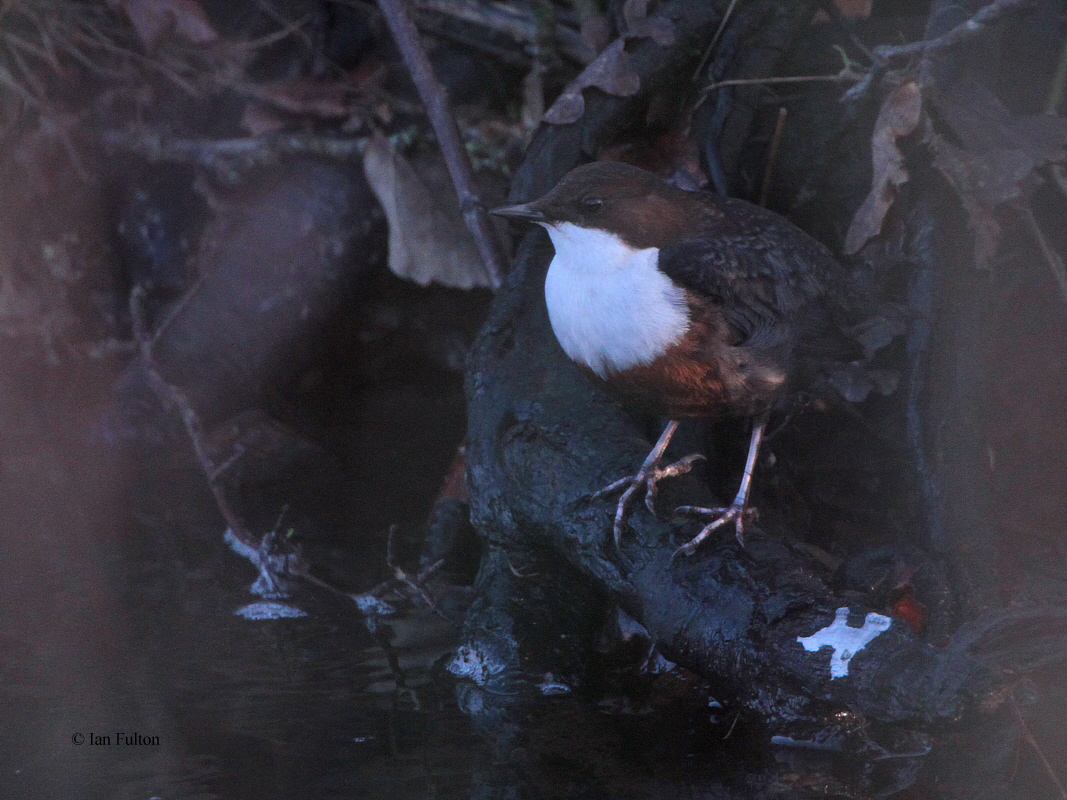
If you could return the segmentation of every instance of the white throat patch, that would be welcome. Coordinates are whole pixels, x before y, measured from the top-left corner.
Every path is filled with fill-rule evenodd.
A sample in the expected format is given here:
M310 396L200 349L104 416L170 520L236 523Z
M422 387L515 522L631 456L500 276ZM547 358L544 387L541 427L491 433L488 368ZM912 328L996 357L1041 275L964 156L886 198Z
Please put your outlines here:
M683 291L657 268L659 248L633 249L616 236L603 231L578 227L569 222L546 226L556 251L546 277L545 294L550 320L557 339L569 357L589 367L600 377L652 361L683 336L688 328L689 320Z

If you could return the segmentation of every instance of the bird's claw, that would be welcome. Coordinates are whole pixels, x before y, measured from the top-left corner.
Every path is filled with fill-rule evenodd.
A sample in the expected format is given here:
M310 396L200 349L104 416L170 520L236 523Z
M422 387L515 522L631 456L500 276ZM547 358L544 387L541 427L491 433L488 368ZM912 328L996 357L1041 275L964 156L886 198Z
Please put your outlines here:
M658 481L668 477L674 477L688 473L692 468L694 463L705 458L703 454L693 453L665 467L656 469L654 477L646 480L645 504L649 511L655 516L655 501L658 491L657 485Z
M629 476L619 479L604 487L588 495L588 500L598 500L616 491L625 486L629 486L639 480L639 475Z
M690 471L695 462L704 458L703 454L695 453L664 467L658 467L655 463L642 467L635 475L625 477L615 481L590 495L590 499L599 499L626 486L618 502L613 522L613 536L616 547L620 546L632 498L642 487L645 492L645 505L655 517L655 500L658 491L657 483L664 478L682 475Z
M735 525L736 539L743 550L745 546L744 533L744 524L746 517L750 517L756 510L749 508L743 503L736 502L728 507L719 507L709 508L694 506L680 506L673 511L677 515L714 517L695 537L674 552L672 559L682 555L689 556L693 554L699 546L703 542L715 531L731 522Z

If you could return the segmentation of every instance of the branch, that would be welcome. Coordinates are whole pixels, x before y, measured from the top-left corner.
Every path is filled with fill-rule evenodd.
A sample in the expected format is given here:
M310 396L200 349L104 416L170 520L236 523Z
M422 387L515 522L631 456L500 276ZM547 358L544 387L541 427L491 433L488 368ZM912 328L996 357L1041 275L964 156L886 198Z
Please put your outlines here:
M1012 697L1010 701L1010 707L1021 737L1028 743L1037 756L1046 774L1055 786L1061 800L1067 800L1067 788L1058 776L1049 759L1041 748L1022 715L1017 701Z
M464 220L474 239L487 271L491 287L495 289L500 285L503 272L504 251L475 187L471 165L445 90L437 79L419 39L419 34L404 5L404 0L378 0L378 5L400 50L406 66L424 104L454 185Z
M150 387L164 406L177 409L196 457L222 516L231 534L239 544L257 552L261 543L249 530L226 496L218 477L219 471L209 451L202 423L195 409L182 391L164 378L154 357L153 348L154 339L149 330L142 307L140 290L135 288L130 297L130 307L134 336L140 348L140 353Z
M1035 3L1035 0L994 0L983 7L970 18L939 37L897 46L882 45L873 49L873 56L878 64L884 64L893 61L902 61L916 55L927 56L948 49L981 33L996 23L1005 15Z
M326 156L338 160L353 159L361 156L366 145L365 139L353 139L302 133L279 134L272 136L239 138L220 140L179 138L158 133L138 133L121 130L108 130L100 133L100 140L108 149L121 149L135 154L151 162L174 162L191 164L218 172L276 161L284 155L307 154Z
M781 76L777 77L728 79L711 83L700 91L701 99L711 92L726 87L788 84L812 82L832 82L859 81L861 76L846 69L838 73L830 75Z
M485 31L502 34L523 46L519 51L518 58L512 58L512 63L519 63L528 69L531 63L529 48L537 43L539 34L536 15L528 3L488 4L479 0L417 0L412 6L422 28L430 27L433 33L461 42L498 55L500 49L489 46ZM557 24L554 31L554 38L561 54L584 67L595 58L596 54L582 39L577 29L571 25ZM482 41L472 41L473 37L457 36L455 30L435 29L430 16L434 14L464 22L481 29Z

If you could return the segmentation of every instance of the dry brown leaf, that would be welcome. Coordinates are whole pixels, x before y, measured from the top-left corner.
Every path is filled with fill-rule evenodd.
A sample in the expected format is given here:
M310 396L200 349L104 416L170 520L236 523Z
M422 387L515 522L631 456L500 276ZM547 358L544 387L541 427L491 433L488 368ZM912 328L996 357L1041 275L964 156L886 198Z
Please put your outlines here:
M303 76L288 77L256 86L252 92L254 98L247 104L242 120L243 127L255 136L285 128L296 120L302 121L308 118L319 120L341 120L353 118L357 121L377 113L377 109L373 108L387 73L386 65L373 61L351 73L330 79L320 79Z
M292 122L295 116L330 120L343 119L350 115L353 105L353 87L347 80L323 81L303 76L293 76L258 86L254 98L246 107L242 119L242 126L254 135L260 135L282 129Z
M305 76L294 76L263 84L257 91L257 99L270 104L281 110L291 113L311 116L327 119L344 117L350 111L350 99L353 94L353 86L346 80L325 81Z
M893 370L867 368L857 364L845 364L830 368L828 378L829 382L844 399L852 403L864 402L872 393L887 396L895 392L899 382L899 373Z
M292 122L291 116L280 113L271 106L253 100L247 103L243 111L241 119L241 126L249 133L254 136L261 136L282 130Z
M600 148L599 160L620 161L652 172L674 185L687 190L698 190L706 188L708 179L701 166L699 144L678 125L650 142L643 138L636 141L622 141Z
M1039 181L1035 171L1049 163L1062 162L1067 148L1067 119L1044 115L1013 116L990 91L974 83L960 80L933 97L939 116L952 130L954 141L938 132L929 121L924 127L923 142L934 153L933 165L944 175L958 195L968 215L969 224L975 235L974 258L977 266L986 267L998 249L1001 228L997 208L1025 196Z
M924 127L923 143L934 153L933 165L946 176L959 197L968 217L968 224L974 234L974 258L976 265L985 267L994 256L999 245L1001 226L993 211L975 190L975 181L981 181L978 173L988 171L973 161L965 149L956 147L935 131L933 126L928 120Z
M667 47L674 43L675 37L673 24L667 19L655 17L648 17L648 0L625 0L622 11L626 27L625 38L638 38L645 37L652 38L659 46Z
M529 71L523 81L522 88L523 99L521 117L525 129L531 131L539 124L545 113L544 102L544 81L540 70L536 67Z
M834 4L846 19L865 19L871 16L873 8L873 0L834 0Z
M111 0L111 5L124 11L146 48L151 49L169 32L191 44L206 44L217 40L218 36L198 2L194 0Z
M854 216L845 239L844 251L849 254L857 252L869 239L880 233L885 216L896 196L898 188L909 179L909 174L904 165L904 157L897 145L897 140L913 132L919 123L922 107L922 97L917 81L907 80L894 87L883 102L872 135L873 178L871 191Z
M622 9L623 18L628 28L647 18L648 12L648 0L625 0Z
M667 47L674 43L676 37L673 25L666 19L646 17L647 3L642 0L627 0L624 10L628 27L627 33L610 44L579 74L556 100L544 115L544 121L550 124L569 124L578 120L584 112L583 89L593 87L612 95L622 97L634 96L640 89L640 76L632 64L632 60L625 48L626 39L649 37L661 46Z
M599 53L611 42L611 31L610 24L606 16L600 13L594 13L583 17L580 23L580 37L583 43L594 53Z
M631 58L625 50L625 40L619 37L610 45L574 79L544 115L544 120L551 124L567 124L577 121L584 112L583 89L594 87L614 96L627 97L636 94L640 88L640 77L631 64Z
M844 19L850 20L863 19L869 18L873 9L873 0L833 0L833 4ZM824 10L819 9L813 19L814 22L819 23L829 22L830 17Z
M434 283L450 287L466 289L490 286L489 281L475 243L466 228L457 208L451 203L447 208L440 199L453 197L451 189L432 187L423 178L431 179L431 170L416 171L408 161L395 151L390 142L381 135L368 140L363 161L365 174L386 215L389 228L389 266L395 274L424 286Z

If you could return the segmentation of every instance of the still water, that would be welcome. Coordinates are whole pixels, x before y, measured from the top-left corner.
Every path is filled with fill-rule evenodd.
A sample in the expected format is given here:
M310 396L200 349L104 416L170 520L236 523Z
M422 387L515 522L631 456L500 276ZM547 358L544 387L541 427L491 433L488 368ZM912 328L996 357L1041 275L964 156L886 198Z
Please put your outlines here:
M235 613L260 599L249 592L256 571L222 542L223 527L210 495L180 436L149 447L107 442L98 428L109 401L109 376L57 369L5 377L0 426L0 791L1 798L233 798L256 797L386 798L469 797L471 776L486 749L453 699L453 688L439 662L453 650L456 631L438 616L425 611L392 621L394 649L403 673L397 672L353 605L319 592L298 593L289 604L304 616L256 620ZM372 586L387 574L379 542L372 537L347 558L345 578L355 589Z
M349 599L311 588L300 589L264 619L248 611L257 570L223 542L224 525L180 431L164 431L158 442L118 443L99 429L111 399L111 375L96 367L69 366L0 375L0 419L0 798L213 800L235 798L335 798L528 800L579 798L750 800L967 797L988 800L1059 797L1054 768L1041 760L1062 751L1063 675L1050 674L1025 707L1037 745L1020 736L1007 710L945 736L932 756L875 763L792 749L774 749L735 716L686 707L685 688L655 712L566 691L529 692L525 698L494 695L457 681L446 669L461 635L454 625L429 610L410 608L372 630ZM357 451L379 454L373 470L359 457L348 484L318 487L321 495L350 497L343 524L309 534L310 563L348 592L363 592L387 578L386 533L392 520L418 528L462 429L462 406L457 383L447 398L383 394L355 435ZM432 417L432 447L405 434L418 413ZM652 690L670 693L669 680Z

